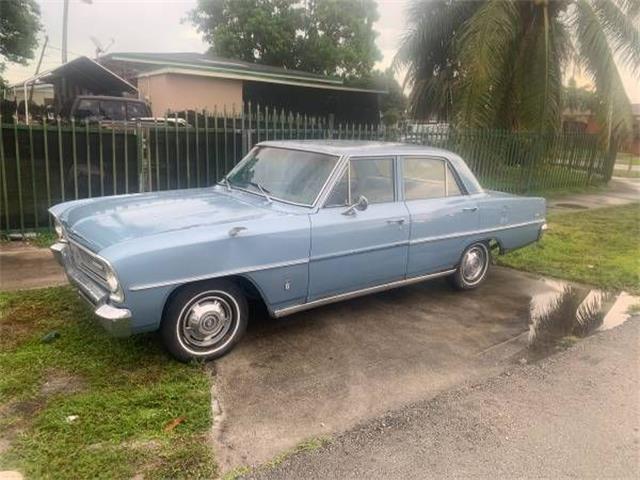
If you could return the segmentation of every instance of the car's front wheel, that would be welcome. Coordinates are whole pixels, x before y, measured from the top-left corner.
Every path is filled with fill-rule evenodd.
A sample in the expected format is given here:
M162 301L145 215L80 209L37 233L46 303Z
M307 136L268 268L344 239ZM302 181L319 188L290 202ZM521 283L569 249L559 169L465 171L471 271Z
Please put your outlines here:
M480 285L485 278L491 261L491 257L490 252L486 244L480 242L471 245L465 249L455 273L451 276L451 280L454 287L460 290L469 290L475 288Z
M161 333L165 346L174 357L181 361L188 361L193 359L208 360L220 357L232 349L245 332L248 321L248 309L246 299L241 289L232 282L220 279L186 286L176 293L171 299L164 316L161 327Z

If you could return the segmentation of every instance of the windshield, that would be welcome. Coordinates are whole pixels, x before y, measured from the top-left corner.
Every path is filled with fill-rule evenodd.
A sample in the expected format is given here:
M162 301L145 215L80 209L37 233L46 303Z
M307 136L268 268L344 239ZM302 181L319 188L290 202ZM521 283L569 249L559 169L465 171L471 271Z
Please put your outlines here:
M226 178L230 185L253 191L264 196L268 199L272 198L307 205L312 205L338 161L338 157L324 154L270 147L258 147L248 154L238 166L234 168Z

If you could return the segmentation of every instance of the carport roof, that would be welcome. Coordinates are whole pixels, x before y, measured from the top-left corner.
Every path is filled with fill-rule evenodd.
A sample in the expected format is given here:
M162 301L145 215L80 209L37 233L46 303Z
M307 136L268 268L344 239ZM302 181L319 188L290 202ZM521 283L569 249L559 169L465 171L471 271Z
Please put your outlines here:
M70 77L75 79L77 83L89 86L97 92L120 92L137 93L137 88L114 73L93 60L85 56L81 56L49 71L36 77L39 83L52 83L61 78L66 77Z

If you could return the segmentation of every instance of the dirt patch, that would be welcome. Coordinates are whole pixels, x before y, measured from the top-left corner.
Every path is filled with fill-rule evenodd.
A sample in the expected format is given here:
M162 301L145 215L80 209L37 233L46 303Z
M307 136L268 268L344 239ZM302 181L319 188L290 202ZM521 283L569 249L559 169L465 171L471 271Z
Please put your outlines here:
M78 376L64 372L54 371L50 371L46 373L45 380L40 389L40 395L47 397L60 394L71 395L83 391L86 387L84 380Z
M0 438L0 455L1 455L10 449L11 445L11 442L7 439Z
M0 405L0 417L7 420L0 433L0 454L10 449L13 441L21 432L28 428L30 423L44 408L51 397L62 394L71 395L82 391L87 387L85 382L81 377L62 371L50 370L45 373L44 380L35 396L21 400L11 401Z
M563 203L558 203L554 206L558 207L571 209L580 210L584 210L588 209L588 207L580 204L574 203L567 203L561 202Z
M37 301L21 302L11 299L4 302L0 303L0 351L5 351L10 350L23 343L31 337L39 333L43 320L48 322L59 313L59 309L53 306L48 302Z

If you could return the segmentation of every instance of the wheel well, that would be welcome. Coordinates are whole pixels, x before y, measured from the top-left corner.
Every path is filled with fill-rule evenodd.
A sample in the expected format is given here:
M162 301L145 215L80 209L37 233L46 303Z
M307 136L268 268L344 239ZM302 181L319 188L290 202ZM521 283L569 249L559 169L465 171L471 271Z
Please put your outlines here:
M489 251L491 259L494 261L496 256L500 254L505 253L498 239L492 237L483 239L475 240L467 245L465 248L465 250L473 244L482 243L486 245Z
M191 286L199 284L205 284L211 280L226 280L232 282L241 288L248 300L256 301L262 304L266 309L266 303L259 289L255 286L251 280L241 275L233 275L229 276L217 277L214 278L185 283L177 286L173 289L167 297L164 304L162 314L162 319L164 319L168 306L177 293L188 286Z
M495 252L499 255L504 253L504 250L501 244L497 238L493 238L486 240L489 249L493 256L494 252Z

